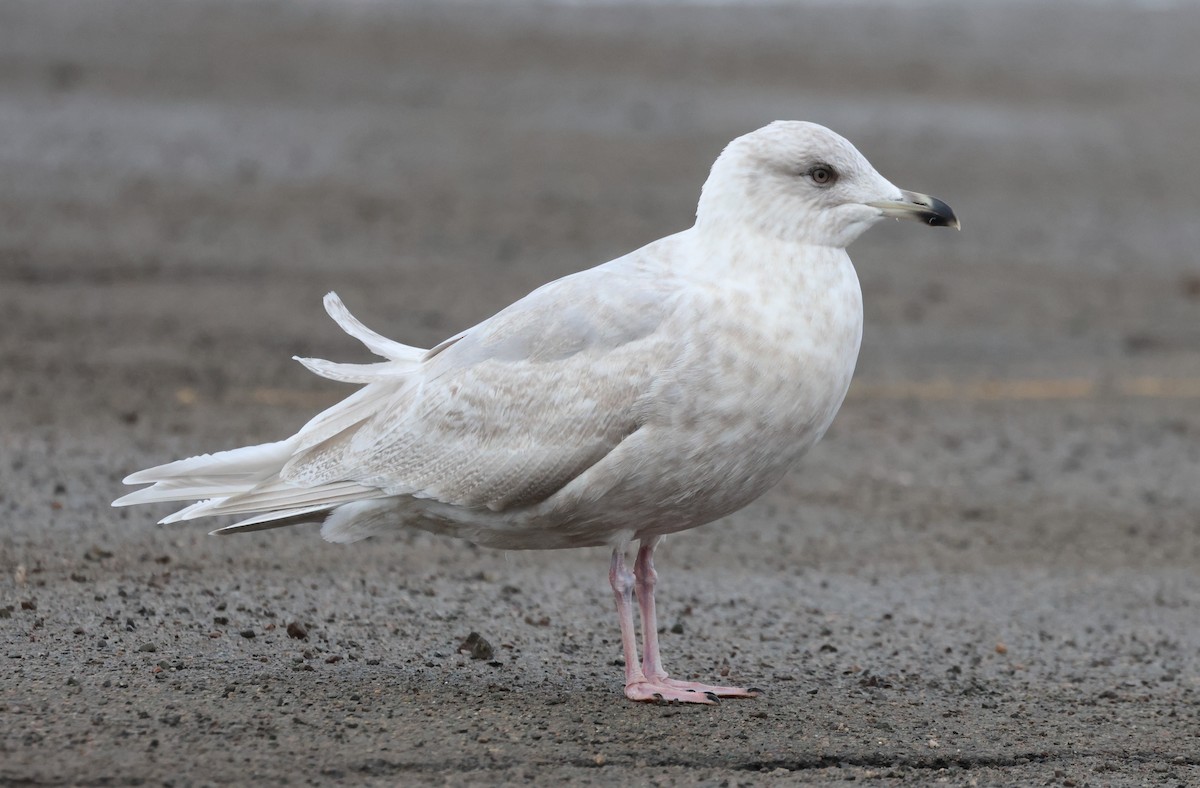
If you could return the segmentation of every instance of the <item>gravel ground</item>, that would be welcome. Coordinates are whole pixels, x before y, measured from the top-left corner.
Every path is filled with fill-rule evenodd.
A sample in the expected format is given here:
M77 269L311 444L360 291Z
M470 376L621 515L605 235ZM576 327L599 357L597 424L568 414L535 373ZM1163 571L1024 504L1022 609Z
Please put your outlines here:
M1188 5L1011 2L647 8L246 0L10 0L0 6L0 697L0 784L593 784L1200 785L1200 231L1194 189L1200 173L1200 11ZM699 708L629 704L621 697L620 645L602 550L508 554L408 532L348 547L325 545L309 527L225 539L207 538L204 526L154 527L167 508L109 509L125 473L171 458L283 437L348 390L310 376L289 357L363 358L320 310L320 295L334 288L366 323L406 342L432 344L550 279L608 259L688 224L707 168L726 140L780 116L820 121L848 135L893 182L945 198L963 218L963 233L879 226L854 247L868 307L860 374L830 434L776 490L727 520L669 539L659 560L663 652L673 672L766 687L765 697Z

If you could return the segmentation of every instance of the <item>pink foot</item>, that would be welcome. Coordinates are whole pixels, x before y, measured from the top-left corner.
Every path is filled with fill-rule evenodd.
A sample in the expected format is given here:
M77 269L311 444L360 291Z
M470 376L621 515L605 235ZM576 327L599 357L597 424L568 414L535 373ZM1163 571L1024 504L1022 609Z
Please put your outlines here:
M722 697L755 697L761 694L760 689L708 685L669 678L660 661L654 594L657 576L651 559L658 537L643 540L638 552L635 572L630 572L625 564L623 544L614 548L609 575L620 622L625 669L625 695L633 701L714 704ZM642 616L644 647L644 658L638 662L632 599L635 587Z
M713 704L718 702L720 697L755 697L762 693L756 688L743 688L705 685L700 683L680 681L664 677L660 679L645 679L632 682L625 687L626 698L637 701L666 702L673 701L687 703Z
M702 693L710 693L722 697L756 697L762 694L762 690L755 687L746 688L723 686L713 686L695 682L683 681L670 678L662 678L660 682L674 688Z

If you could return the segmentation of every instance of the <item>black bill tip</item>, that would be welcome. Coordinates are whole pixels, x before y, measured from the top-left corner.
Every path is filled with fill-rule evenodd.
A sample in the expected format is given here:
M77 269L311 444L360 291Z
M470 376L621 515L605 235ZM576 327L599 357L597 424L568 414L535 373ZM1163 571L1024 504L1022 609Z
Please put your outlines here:
M958 230L962 228L956 215L949 205L937 198L925 196L929 203L923 209L918 211L919 217L930 226L941 227L953 227Z

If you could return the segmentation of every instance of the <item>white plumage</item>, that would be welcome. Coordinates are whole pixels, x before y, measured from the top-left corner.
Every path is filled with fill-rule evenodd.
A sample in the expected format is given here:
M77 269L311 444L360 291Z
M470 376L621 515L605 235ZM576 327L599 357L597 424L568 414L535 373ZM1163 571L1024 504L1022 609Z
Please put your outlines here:
M391 527L413 526L501 548L529 549L613 545L612 577L625 638L628 697L708 701L715 695L754 694L738 688L711 687L668 679L658 663L657 640L647 629L646 656L639 668L633 643L630 590L638 584L644 623L653 619L653 545L661 535L697 526L735 511L765 491L828 427L849 386L861 337L862 295L844 246L883 215L958 226L945 203L891 186L846 140L813 123L779 122L733 141L718 159L703 190L695 226L606 264L549 283L480 324L427 351L391 341L360 324L332 292L325 299L326 310L341 327L385 361L368 365L297 359L319 376L364 387L283 441L195 457L131 474L126 484L152 484L115 501L115 505L201 499L166 518L165 523L213 515L248 515L219 534L323 519L322 536L347 543ZM642 541L636 579L624 567L624 550L634 538Z

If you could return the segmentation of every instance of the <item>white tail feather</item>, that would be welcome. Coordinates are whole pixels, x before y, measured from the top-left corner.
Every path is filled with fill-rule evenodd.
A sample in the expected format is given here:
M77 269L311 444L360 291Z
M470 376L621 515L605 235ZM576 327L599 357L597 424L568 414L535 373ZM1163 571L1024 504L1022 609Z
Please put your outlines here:
M407 375L419 365L426 351L390 340L363 326L332 291L323 300L328 313L346 333L360 341L372 352L389 360L373 364L342 364L319 359L298 358L311 372L330 379L368 385L310 420L295 436L283 441L197 456L133 473L123 481L127 484L152 484L115 500L114 506L179 501L196 501L159 521L173 523L211 515L250 514L254 516L219 531L260 530L274 521L286 521L384 497L386 492L345 479L307 487L285 482L279 477L290 459L374 416L391 398L408 389Z
M271 473L270 467L277 463L281 465L292 453L292 438L284 441L257 445L197 456L160 465L131 474L123 480L123 484L139 484L208 476L217 476L234 483L243 479L257 482L269 477Z
M293 358L315 374L334 381L363 384L384 381L404 374L413 370L413 365L408 362L393 361L368 364L339 363L320 359L295 356Z
M196 502L161 519L158 524L169 524L186 520L199 516L198 512L202 512L208 507L225 499L209 499Z
M405 345L387 338L368 328L352 315L335 292L329 292L324 298L323 303L328 314L346 333L358 340L375 354L393 361L415 363L419 362L425 354L426 350Z
M192 519L199 516L249 514L253 513L312 507L329 508L348 502L386 496L383 491L351 482L339 482L310 488L283 488L277 485L260 493L256 490L229 498L213 501L206 507L193 513L184 519Z
M239 487L231 487L211 477L194 477L185 479L159 482L151 486L134 491L113 502L113 506L125 506L150 503L173 502L218 497L223 498L240 493L252 488L252 484Z

